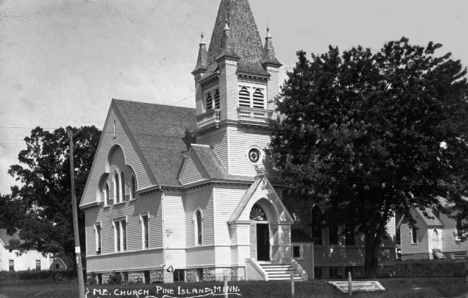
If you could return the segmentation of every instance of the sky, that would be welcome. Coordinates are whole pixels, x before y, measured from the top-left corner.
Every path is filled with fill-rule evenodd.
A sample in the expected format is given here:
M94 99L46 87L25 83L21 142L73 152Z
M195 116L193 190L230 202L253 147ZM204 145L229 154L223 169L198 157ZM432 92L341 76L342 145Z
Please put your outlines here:
M112 98L188 107L195 107L193 70L196 60L202 31L208 47L220 0L0 0L0 194L10 193L10 186L18 183L7 172L10 166L16 164L19 151L25 149L24 139L36 125L51 131L60 127L92 125L102 129ZM286 1L248 0L263 41L268 24L278 60L283 64L281 78L285 78L285 71L293 67L297 59L295 53L301 48L309 54L326 52L329 45L338 46L341 51L360 45L378 51L387 41L398 40L403 36L409 38L410 44L425 46L431 41L442 44L441 55L451 51L453 59L461 60L463 65L468 66L468 1L399 0L389 1L365 0L290 0Z

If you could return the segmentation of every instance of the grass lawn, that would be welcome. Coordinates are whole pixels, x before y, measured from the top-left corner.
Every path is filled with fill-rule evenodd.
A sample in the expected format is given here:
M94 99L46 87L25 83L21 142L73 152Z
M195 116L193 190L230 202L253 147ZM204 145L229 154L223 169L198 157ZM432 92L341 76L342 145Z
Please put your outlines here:
M115 285L87 286L88 292L87 298L120 297L143 298L147 296L161 298L166 294L166 298L172 297L225 297L218 291L223 283L207 282L200 283L178 283L169 285L165 284L141 285ZM380 279L381 284L387 289L382 292L362 292L354 293L352 297L368 297L387 298L400 297L404 298L423 297L458 297L468 293L468 284L464 278L426 278L396 279ZM0 298L24 298L28 297L69 298L78 298L77 281L65 281L57 282L46 280L18 280L16 281L3 281L0 285ZM267 297L290 298L290 282L261 282L245 281L230 283L232 293L228 297L246 298ZM323 281L312 281L295 283L295 298L307 297L311 298L348 297ZM186 295L179 294L184 291L193 291ZM210 291L214 291L215 296L210 294L204 295ZM194 289L203 289L194 293Z

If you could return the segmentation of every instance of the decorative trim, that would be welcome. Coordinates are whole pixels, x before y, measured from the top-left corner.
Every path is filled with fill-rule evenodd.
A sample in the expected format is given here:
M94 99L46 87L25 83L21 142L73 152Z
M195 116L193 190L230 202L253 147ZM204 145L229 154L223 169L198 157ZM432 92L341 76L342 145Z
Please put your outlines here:
M86 209L102 205L102 202L98 201L94 201L96 202L89 203L85 205L80 206L81 209ZM110 206L105 206L108 207Z
M270 75L253 74L237 72L237 76L240 77L250 79L263 80L268 81L270 77Z

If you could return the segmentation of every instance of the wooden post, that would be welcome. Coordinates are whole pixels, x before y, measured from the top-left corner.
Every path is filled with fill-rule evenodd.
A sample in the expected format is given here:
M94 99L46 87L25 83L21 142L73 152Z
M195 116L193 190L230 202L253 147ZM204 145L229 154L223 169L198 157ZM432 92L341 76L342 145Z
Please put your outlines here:
M75 250L76 255L77 271L78 278L79 296L81 298L85 298L84 289L84 282L82 264L80 244L79 235L78 222L77 205L75 191L75 184L74 179L75 175L74 162L74 149L73 132L71 128L67 128L67 132L69 137L70 173L71 177L71 184L72 206L72 216L74 232Z
M224 297L227 298L228 298L228 282L227 277L228 276L224 275Z
M348 273L348 296L352 296L352 290L353 292L352 285L352 276L350 270Z
M291 298L294 298L295 294L294 283L294 277L293 273L290 274L291 286Z

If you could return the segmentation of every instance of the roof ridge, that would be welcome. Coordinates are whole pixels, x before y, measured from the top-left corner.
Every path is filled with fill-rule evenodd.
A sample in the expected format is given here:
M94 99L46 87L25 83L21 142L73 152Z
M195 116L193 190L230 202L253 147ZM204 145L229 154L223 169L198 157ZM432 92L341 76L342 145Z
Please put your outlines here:
M155 103L140 101L136 101L132 100L122 99L112 98L112 101L119 102L129 103L136 104L144 104L156 106L172 108L176 109L184 109L195 110L195 108L185 107L181 106L177 106L166 104Z

